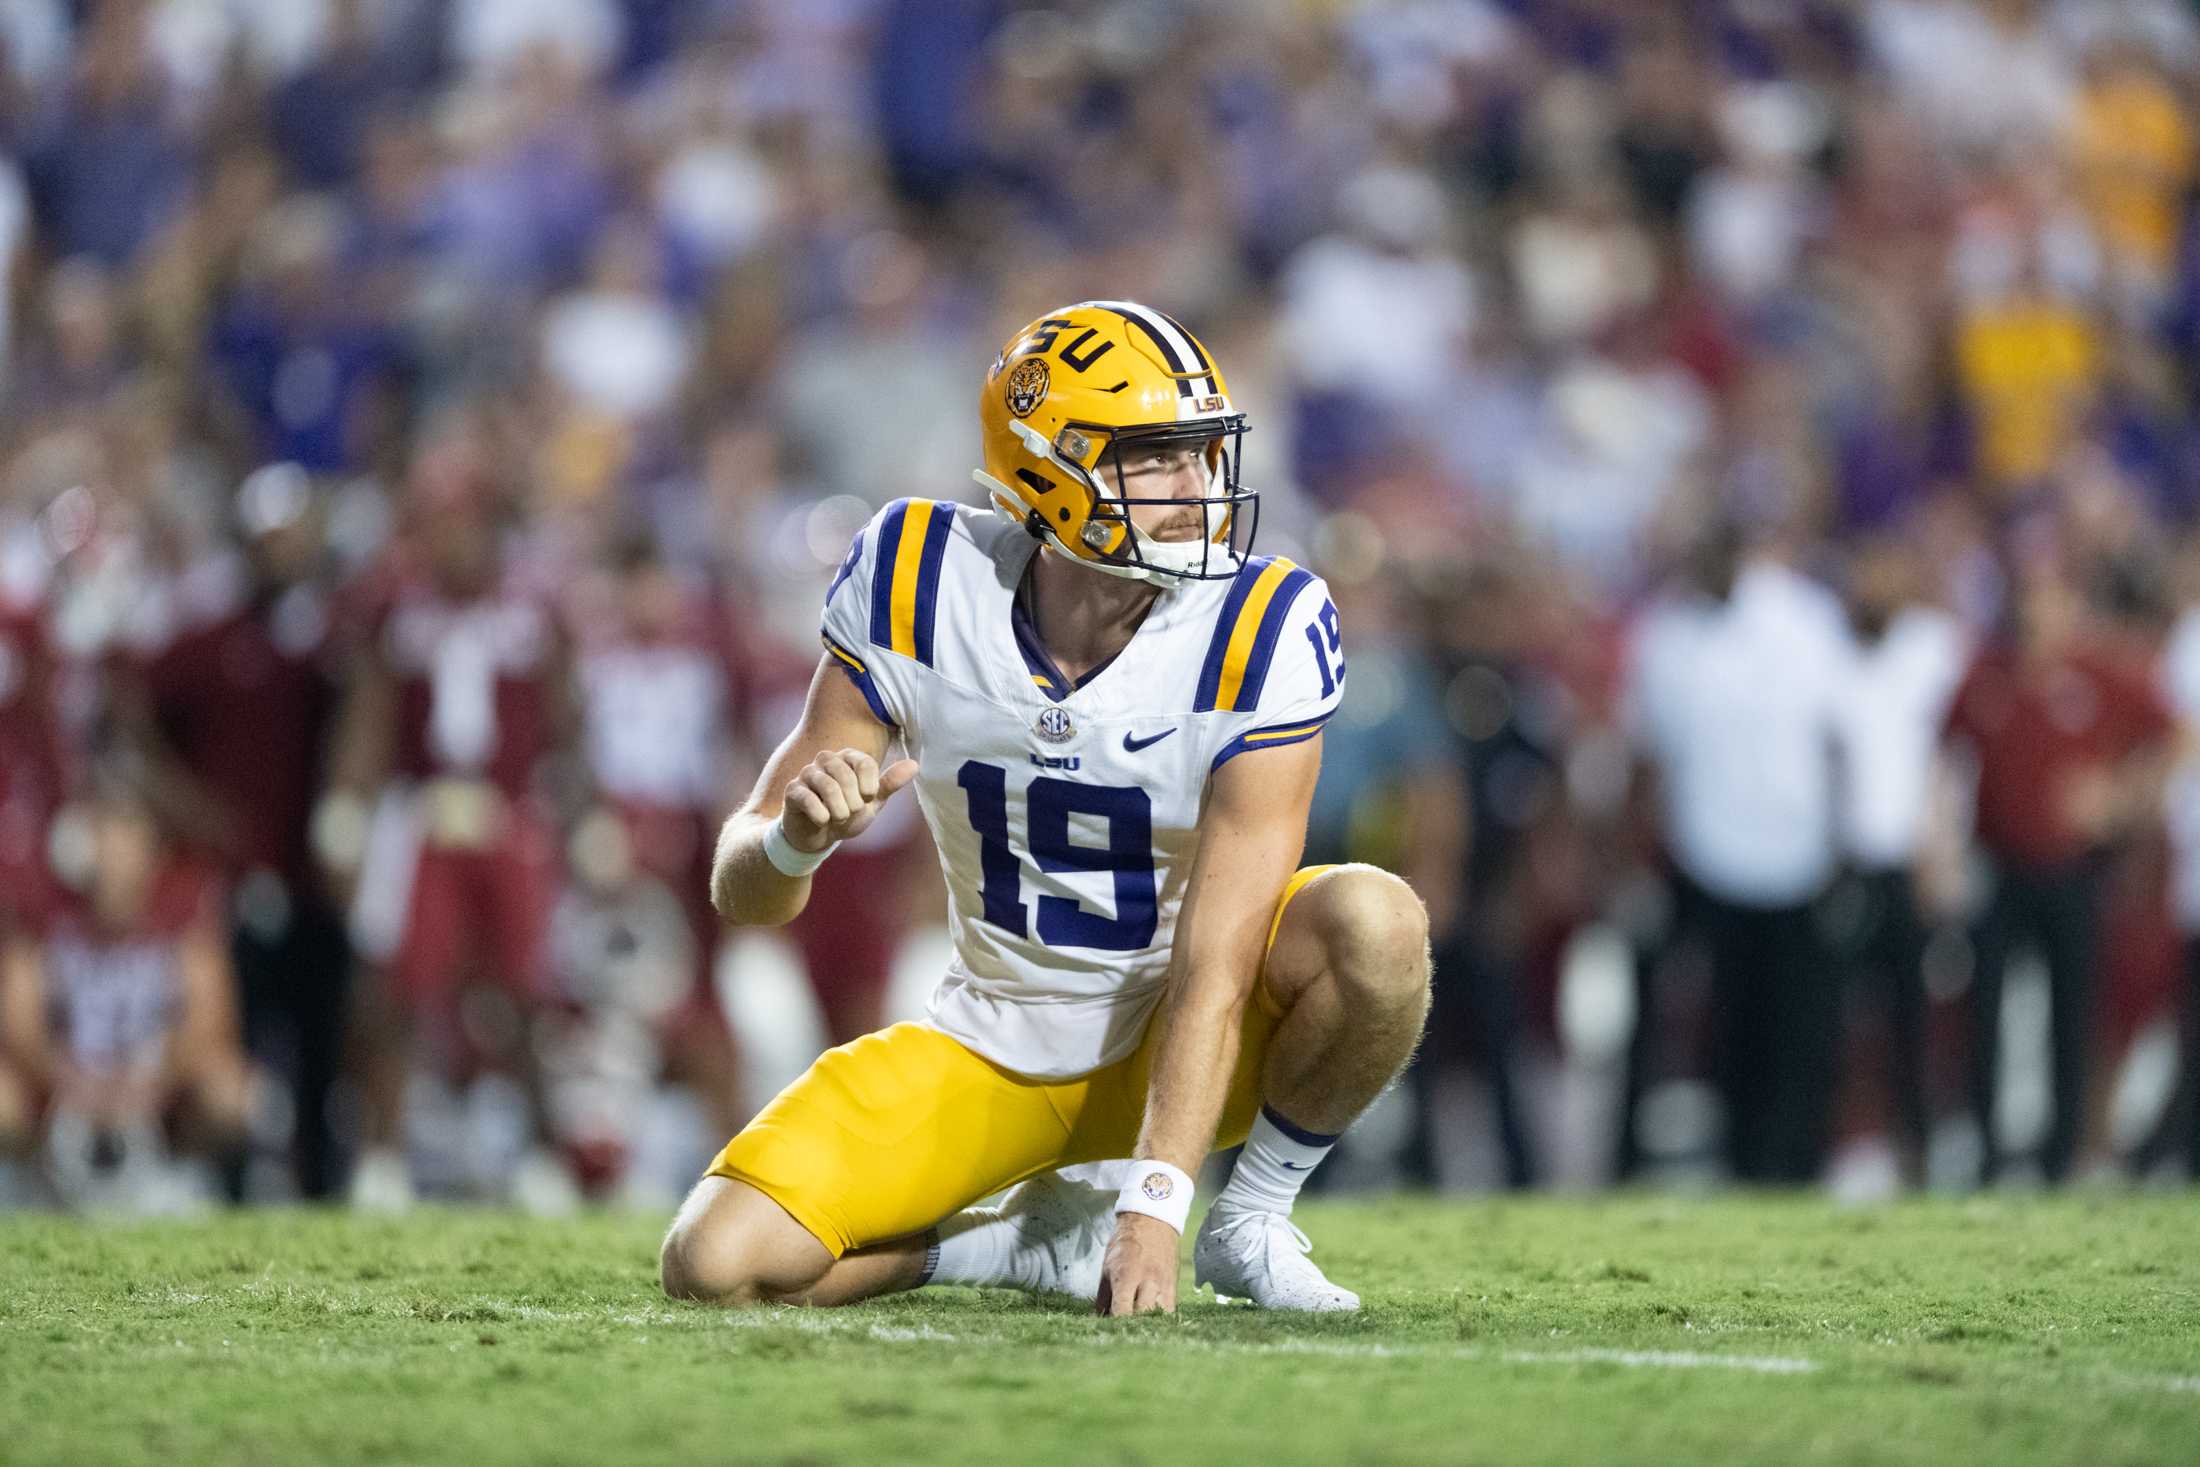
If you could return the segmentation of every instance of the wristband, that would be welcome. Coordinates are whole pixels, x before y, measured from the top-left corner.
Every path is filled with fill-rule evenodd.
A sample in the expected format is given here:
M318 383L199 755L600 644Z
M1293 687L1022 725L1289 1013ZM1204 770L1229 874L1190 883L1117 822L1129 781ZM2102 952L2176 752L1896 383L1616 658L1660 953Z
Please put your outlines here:
M1154 1217L1168 1224L1180 1234L1186 1229L1194 1192L1194 1179L1181 1169L1163 1161L1145 1159L1132 1161L1129 1177L1118 1196L1116 1213L1135 1212Z
M764 854L773 867L788 878L801 878L811 874L826 861L837 847L837 841L820 852L805 852L794 847L784 833L783 816L775 818L767 828L763 842Z

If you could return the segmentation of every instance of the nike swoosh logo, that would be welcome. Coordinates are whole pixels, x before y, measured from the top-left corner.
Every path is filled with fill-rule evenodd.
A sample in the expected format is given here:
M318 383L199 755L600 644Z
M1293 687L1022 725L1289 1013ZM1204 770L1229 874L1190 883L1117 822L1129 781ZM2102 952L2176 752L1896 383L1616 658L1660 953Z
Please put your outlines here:
M1138 752L1168 737L1176 731L1176 727L1173 726L1157 734L1143 739L1137 738L1128 732L1124 735L1122 746L1126 752Z
M1284 1161L1280 1164L1287 1169L1297 1171L1310 1171L1314 1169L1313 1164L1301 1165Z

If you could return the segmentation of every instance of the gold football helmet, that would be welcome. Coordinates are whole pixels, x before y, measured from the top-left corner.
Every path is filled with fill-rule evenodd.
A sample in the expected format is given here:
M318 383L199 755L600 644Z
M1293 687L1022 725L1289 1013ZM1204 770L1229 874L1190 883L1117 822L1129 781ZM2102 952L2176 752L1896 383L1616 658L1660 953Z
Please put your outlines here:
M1239 484L1240 447L1247 422L1231 405L1223 378L1205 348L1172 317L1128 301L1087 301L1055 311L1018 331L993 362L980 397L985 467L973 473L1001 511L1023 522L1033 535L1076 561L1110 574L1168 584L1176 580L1228 579L1243 565L1257 531L1258 495ZM1206 494L1194 500L1133 499L1124 492L1123 455L1128 448L1197 446L1204 452L1210 476ZM1207 533L1184 541L1158 541L1130 519L1133 504L1201 505Z

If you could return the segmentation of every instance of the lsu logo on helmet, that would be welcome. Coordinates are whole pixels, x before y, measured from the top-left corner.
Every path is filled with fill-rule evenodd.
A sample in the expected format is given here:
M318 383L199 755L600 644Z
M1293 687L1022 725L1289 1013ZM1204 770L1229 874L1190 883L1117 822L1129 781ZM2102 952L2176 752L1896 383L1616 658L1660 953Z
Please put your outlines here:
M1158 582L1232 578L1250 553L1257 528L1259 496L1238 480L1245 416L1235 410L1219 368L1201 343L1170 316L1134 302L1096 300L1062 308L1018 330L996 358L981 396L984 467L973 474L998 507L1066 556L1107 574ZM1134 448L1198 449L1209 474L1204 493L1174 506L1198 505L1206 531L1186 540L1157 540L1132 521L1132 506L1165 501L1134 499L1124 488L1123 459Z

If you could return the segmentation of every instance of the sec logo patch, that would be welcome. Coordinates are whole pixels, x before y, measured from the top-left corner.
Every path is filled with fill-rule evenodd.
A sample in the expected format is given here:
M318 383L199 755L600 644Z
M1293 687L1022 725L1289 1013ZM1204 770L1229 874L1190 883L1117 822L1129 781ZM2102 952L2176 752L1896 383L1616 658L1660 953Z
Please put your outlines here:
M1165 1173L1156 1171L1146 1176L1141 1183L1141 1190L1148 1199L1157 1202L1167 1200L1173 1193L1173 1179Z

